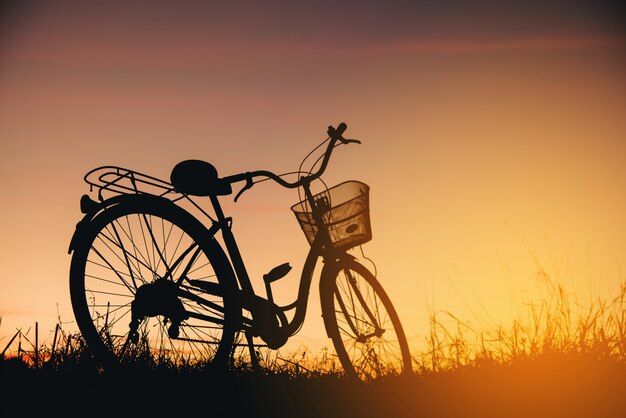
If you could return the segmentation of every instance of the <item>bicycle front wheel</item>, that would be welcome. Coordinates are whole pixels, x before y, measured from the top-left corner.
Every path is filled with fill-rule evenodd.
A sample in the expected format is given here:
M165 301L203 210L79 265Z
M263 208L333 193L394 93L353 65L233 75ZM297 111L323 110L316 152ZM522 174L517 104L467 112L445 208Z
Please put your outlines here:
M143 195L130 196L104 210L79 231L79 240L72 257L70 272L70 290L72 304L77 323L86 342L98 361L107 366L139 361L149 365L159 364L178 365L207 365L217 360L224 364L228 357L242 309L237 305L234 293L235 282L225 254L217 242L206 234L206 228L188 212L166 199Z
M365 381L388 375L396 375L412 371L411 358L407 341L399 318L388 296L376 278L366 267L355 261L346 259L328 266L323 273L320 291L324 320L328 335L332 340L338 357L348 377L355 377Z

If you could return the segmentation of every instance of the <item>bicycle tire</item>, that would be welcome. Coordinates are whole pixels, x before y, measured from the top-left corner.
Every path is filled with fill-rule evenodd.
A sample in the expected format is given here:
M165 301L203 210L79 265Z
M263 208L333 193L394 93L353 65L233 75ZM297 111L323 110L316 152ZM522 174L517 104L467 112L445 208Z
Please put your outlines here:
M188 212L165 198L146 195L130 195L103 210L77 232L78 236L71 260L70 275L70 292L73 311L82 336L98 362L106 367L114 367L124 363L136 363L140 360L149 365L166 364L175 365L226 365L241 316L241 309L234 294L236 287L234 274L220 245L207 234L205 226ZM183 273L188 278L210 283L218 295L213 295L181 278ZM187 312L215 317L214 325L196 317L184 318L181 307ZM135 322L137 329L132 333L131 325L139 311L146 315ZM159 282L160 289L170 289L156 292L154 283L159 279L166 279ZM177 267L173 268L174 261L181 260ZM152 291L151 299L144 296Z
M363 265L352 259L343 259L325 266L320 284L320 293L323 317L328 336L331 338L337 355L347 377L367 381L383 376L407 373L412 371L411 358L405 334L396 311L390 299L374 275Z

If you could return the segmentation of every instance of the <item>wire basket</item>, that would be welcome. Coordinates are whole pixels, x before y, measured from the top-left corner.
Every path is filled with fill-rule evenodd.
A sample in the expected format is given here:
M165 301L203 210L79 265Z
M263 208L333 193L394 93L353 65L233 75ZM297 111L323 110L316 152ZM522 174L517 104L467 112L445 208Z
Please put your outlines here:
M321 208L324 225L329 235L334 248L345 250L365 243L371 240L372 236L369 212L369 186L359 181L346 181L313 196L317 206ZM312 245L318 231L309 202L305 199L291 207L308 241Z

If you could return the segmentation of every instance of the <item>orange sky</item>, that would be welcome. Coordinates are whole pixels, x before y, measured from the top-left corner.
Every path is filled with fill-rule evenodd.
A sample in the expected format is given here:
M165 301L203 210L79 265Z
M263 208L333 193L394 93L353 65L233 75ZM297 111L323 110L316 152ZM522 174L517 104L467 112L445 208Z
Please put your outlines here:
M412 348L418 348L431 310L447 310L477 326L492 326L516 316L518 304L538 290L533 252L548 272L584 300L616 295L626 260L626 198L623 185L626 178L626 78L622 11L593 2L542 2L543 6L446 1L417 7L413 2L383 2L366 6L361 2L273 3L269 6L253 2L188 2L173 9L165 2L127 2L121 5L91 2L25 3L4 9L0 22L0 171L2 177L0 339L38 321L44 338L53 329L58 311L68 330L74 326L69 298L67 246L80 215L78 200L88 189L82 175L99 165L119 165L167 179L173 165L186 158L206 159L224 175L256 169L294 171L307 152L323 139L327 125L347 122L349 136L361 139L364 145L338 148L327 172L327 184L355 178L370 184L374 240L363 248L372 259L404 322ZM224 201L252 276L256 278L286 260L301 268L308 246L289 208L298 200L297 193L263 183L234 204L229 196ZM324 342L314 284L309 321L294 341L317 348ZM280 284L279 298L291 303L298 278L295 272Z

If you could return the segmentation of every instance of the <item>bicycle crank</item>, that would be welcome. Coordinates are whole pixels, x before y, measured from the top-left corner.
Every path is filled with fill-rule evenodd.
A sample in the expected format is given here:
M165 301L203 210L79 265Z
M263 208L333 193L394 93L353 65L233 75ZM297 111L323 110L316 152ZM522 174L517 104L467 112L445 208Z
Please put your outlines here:
M260 297L256 296L247 301L245 306L252 314L253 319L251 333L254 336L260 336L262 340L266 343L269 348L273 349L277 349L281 347L285 344L289 337L286 331L286 325L288 322L284 314L276 304Z

